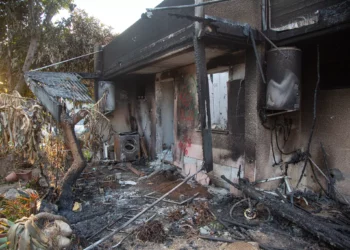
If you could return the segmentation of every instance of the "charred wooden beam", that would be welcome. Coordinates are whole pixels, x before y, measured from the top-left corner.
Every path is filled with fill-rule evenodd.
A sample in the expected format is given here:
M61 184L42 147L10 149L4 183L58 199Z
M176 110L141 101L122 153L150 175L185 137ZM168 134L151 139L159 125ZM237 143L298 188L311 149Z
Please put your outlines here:
M242 54L236 55L229 54L217 57L210 60L209 61L207 64L207 68L208 70L222 66L228 67L237 64L244 63L245 61L245 54L241 53Z
M249 35L250 30L252 30L257 41L261 41L261 38L256 30L252 29L248 23L243 23L230 20L214 16L208 16L208 15L200 17L201 16L194 16L179 14L175 14L169 13L169 15L178 18L182 18L190 20L199 23L201 23L204 27L206 31L208 26L209 27L214 30L216 31L223 27L223 25L225 25L231 27L227 33L233 36L242 37L248 37Z
M349 237L339 232L323 219L296 208L290 206L290 204L284 203L277 198L272 195L258 191L246 180L240 179L239 184L232 182L223 175L222 174L221 178L231 185L240 190L245 194L250 197L262 203L270 209L274 213L282 217L295 224L317 237L321 240L337 248L342 249L349 249L350 243Z
M196 21L195 26L195 35L193 41L194 45L195 59L197 79L197 90L199 106L200 120L200 124L202 139L203 160L206 171L209 172L213 170L212 138L211 127L210 102L209 90L206 63L206 59L205 46L204 41L200 39L200 35L203 30L202 28L202 24ZM204 14L203 7L196 7L195 12L195 16L203 17ZM202 0L196 0L196 3L200 3Z
M325 35L329 35L333 33L349 29L350 25L350 1L338 1L338 3L322 9L318 9L318 20L316 23L304 26L299 28L288 30L280 31L276 31L270 28L267 34L269 38L280 46L297 43L304 40L311 39Z

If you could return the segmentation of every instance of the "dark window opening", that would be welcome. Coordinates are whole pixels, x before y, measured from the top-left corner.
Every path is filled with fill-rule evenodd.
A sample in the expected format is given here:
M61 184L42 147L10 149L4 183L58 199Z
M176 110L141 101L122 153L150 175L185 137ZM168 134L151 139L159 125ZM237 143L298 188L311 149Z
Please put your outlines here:
M330 89L335 89L350 88L350 60L349 56L350 54L350 50L349 46L350 40L342 33L333 35L321 40L320 49L320 74L321 78L320 83L320 88L325 90Z
M145 84L141 84L137 86L136 92L136 96L138 100L142 100L145 99L145 92L146 92L145 88Z

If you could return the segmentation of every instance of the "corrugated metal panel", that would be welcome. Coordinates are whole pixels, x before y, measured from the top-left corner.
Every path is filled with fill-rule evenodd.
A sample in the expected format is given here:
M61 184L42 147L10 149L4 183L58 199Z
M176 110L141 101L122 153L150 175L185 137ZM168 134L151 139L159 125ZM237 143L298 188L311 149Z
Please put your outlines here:
M81 78L78 74L74 73L49 72L27 72L25 75L26 78L30 78L30 84L37 84L36 88L42 88L50 97L69 99L75 101L89 103L94 102L89 95L87 87L80 82Z

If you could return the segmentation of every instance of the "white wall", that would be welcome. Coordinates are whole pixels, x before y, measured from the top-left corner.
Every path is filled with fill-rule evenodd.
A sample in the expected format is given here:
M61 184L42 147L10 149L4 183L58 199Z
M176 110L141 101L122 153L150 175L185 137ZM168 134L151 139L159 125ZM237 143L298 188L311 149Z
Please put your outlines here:
M162 88L162 98L163 96L161 103L161 126L163 133L163 144L165 144L167 148L170 148L174 141L174 89L174 85L173 80L165 82L161 82Z

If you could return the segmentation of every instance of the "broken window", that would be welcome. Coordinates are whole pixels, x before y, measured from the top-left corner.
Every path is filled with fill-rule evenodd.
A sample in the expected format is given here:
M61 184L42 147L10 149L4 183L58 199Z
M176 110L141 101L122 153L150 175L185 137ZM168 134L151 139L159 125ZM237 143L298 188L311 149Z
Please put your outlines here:
M209 86L210 102L210 107L211 117L212 129L227 130L227 116L228 112L227 111L228 107L227 98L227 83L229 79L229 71L224 71L226 72L214 73L208 75Z

